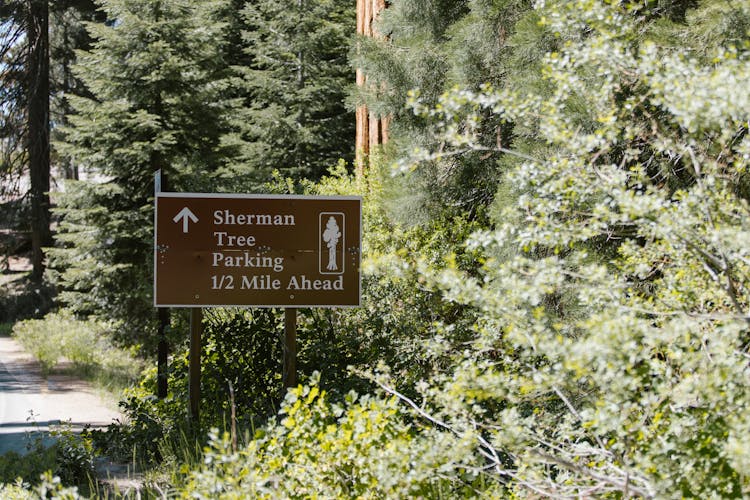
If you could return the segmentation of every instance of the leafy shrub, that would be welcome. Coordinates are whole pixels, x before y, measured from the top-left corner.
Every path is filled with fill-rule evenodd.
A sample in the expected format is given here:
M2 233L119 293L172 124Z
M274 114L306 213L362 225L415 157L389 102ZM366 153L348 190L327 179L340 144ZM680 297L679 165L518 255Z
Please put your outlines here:
M27 320L17 323L13 328L12 335L22 344L24 348L36 358L40 365L43 376L48 375L51 370L56 366L62 356L62 343L63 333L58 327L57 323L51 315L47 320Z
M17 482L12 484L0 484L0 497L1 497L7 500L36 500L38 497L29 490L28 485L24 485L23 482Z
M188 384L188 349L186 345L171 361L168 374L169 396L162 400L155 397L157 378L156 368L145 371L139 386L126 391L127 398L119 403L126 418L123 422L110 425L107 432L97 437L99 446L118 456L127 458L136 455L138 460L151 465L162 459L161 447L169 449L186 435L201 441L205 440L205 431L213 426L229 428L233 403L240 426L251 427L257 423L263 423L275 414L281 399L281 377L282 349L280 335L283 330L283 315L278 311L267 309L254 310L234 308L208 310L204 312L201 361L201 400L200 422L189 423L188 414L189 389Z
M119 382L120 388L134 380L139 373L140 365L129 352L114 347L108 337L108 325L91 319L85 321L76 319L67 311L49 314L41 319L25 320L14 325L12 334L39 362L45 377L64 358L70 361L77 373L91 376L99 374L101 379L111 386L112 382Z
M47 471L40 476L40 481L38 485L32 487L25 483L18 483L11 485L0 485L0 493L4 499L11 500L36 500L40 499L67 500L83 500L85 497L80 494L77 486L65 486L62 482L60 478Z
M478 470L477 464L464 463L466 443L445 434L436 437L429 429L412 427L403 417L394 398L360 396L352 392L339 404L330 402L325 392L316 385L301 387L288 391L280 412L281 420L260 430L246 446L235 449L228 433L211 432L209 446L206 450L203 465L176 479L177 493L185 497L274 498L322 497L329 498L404 498L471 497L476 494L471 484L478 476L471 471Z
M202 405L205 410L204 429L214 426L223 426L229 421L231 410L230 389L233 393L234 404L240 411L240 416L248 426L254 421L264 422L268 417L275 414L282 396L282 349L283 315L278 311L267 309L218 309L205 312L201 371L202 389ZM183 385L176 385L175 390L187 394L187 380L182 378ZM176 370L187 373L187 358L182 358L182 366L176 364Z
M96 384L114 393L118 392L133 385L141 374L145 362L136 355L137 347L135 347L125 350L112 345L108 341L102 342L100 338L100 344L104 344L95 359L94 367L89 370L91 375L95 378Z
M50 433L56 440L53 446L55 454L55 467L52 472L66 485L75 485L88 484L91 480L95 471L94 466L95 455L92 441L86 433L79 434L72 432L70 428L64 425Z
M55 482L69 486L83 485L88 487L94 471L94 453L92 443L85 433L81 434L74 433L68 425L64 424L58 428L51 430L50 434L54 439L51 445L47 442L46 433L37 431L28 433L27 451L22 456L13 450L0 456L0 484L8 485L15 484L13 488L8 487L7 496L0 496L0 498L14 498L11 494L25 498L22 492L31 492L30 488L44 488L45 473L54 474Z
M0 323L0 337L5 337L10 336L12 331L13 325L12 323Z
M162 459L160 448L164 442L176 440L182 431L188 432L187 409L187 400L171 398L160 400L152 393L140 388L126 390L126 397L118 404L126 418L122 421L116 421L108 425L105 431L96 429L86 431L96 449L114 460L127 462L132 460L143 466L153 466Z
M70 361L77 368L83 371L87 371L100 361L102 352L104 347L102 340L104 331L103 326L92 321L79 321L73 320L61 325L62 333L62 346L61 344L62 355Z
M434 157L483 150L477 134L484 113L533 129L543 146L528 154L511 147L509 154L518 157L504 180L517 191L510 204L498 208L496 226L474 234L467 244L492 256L477 276L450 267L424 266L424 285L458 304L480 311L473 337L445 372L420 384L418 414L457 435L476 438L476 453L488 459L487 475L506 482L514 495L555 497L740 498L750 494L747 441L750 376L747 357L750 292L747 174L750 146L747 133L750 105L741 83L750 80L750 58L747 29L739 36L719 30L716 46L665 46L659 36L669 23L664 19L652 24L656 6L625 2L552 0L536 3L538 22L558 38L560 50L546 55L542 70L547 89L456 90L423 114L437 121L436 149L420 157L420 168L429 168ZM738 8L700 1L674 35L684 42L688 30L707 30L706 18L727 25L750 19L747 2ZM395 378L382 383L395 393L401 382Z
M32 282L25 277L7 282L0 289L0 322L13 322L25 319L41 317L54 307L54 290L47 284L39 285Z
M35 438L32 435L32 440L29 444L29 448L23 456L13 450L0 456L0 483L7 484L11 484L18 480L36 484L40 476L46 471L55 470L56 460L56 449L44 446L41 437Z

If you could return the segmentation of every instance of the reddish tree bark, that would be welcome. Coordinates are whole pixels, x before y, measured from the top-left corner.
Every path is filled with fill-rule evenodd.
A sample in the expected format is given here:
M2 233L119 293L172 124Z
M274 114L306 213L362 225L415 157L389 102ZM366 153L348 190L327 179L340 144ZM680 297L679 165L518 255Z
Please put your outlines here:
M355 164L357 173L361 175L366 167L368 160L368 156L374 146L385 144L388 138L388 117L376 117L370 113L366 105L361 105L356 110ZM379 14L386 6L385 0L357 0L357 33L364 36L375 37L381 36L373 27L373 23ZM358 68L356 74L356 83L360 86L367 85L367 76Z

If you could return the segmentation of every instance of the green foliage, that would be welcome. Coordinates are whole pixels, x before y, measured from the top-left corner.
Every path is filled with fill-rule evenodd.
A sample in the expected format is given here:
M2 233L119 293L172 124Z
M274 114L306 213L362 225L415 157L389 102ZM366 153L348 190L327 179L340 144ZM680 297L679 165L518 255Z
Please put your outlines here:
M123 422L111 424L106 432L94 431L98 447L121 460L135 457L141 463L153 465L166 458L162 453L166 449L179 449L181 441L202 440L206 430L213 426L230 427L233 404L241 428L248 428L262 423L275 414L282 397L281 377L282 349L280 336L283 332L283 315L271 309L216 309L205 312L201 342L201 403L200 422L188 423L189 382L188 377L189 355L188 345L180 346L171 362L168 377L169 396L161 401L156 396L156 367L146 372L139 387L126 390L126 398L119 403L126 418Z
M24 319L41 317L54 306L54 290L46 285L39 285L30 281L27 276L8 282L0 289L0 321L13 322Z
M53 447L55 454L55 467L52 472L60 479L63 485L88 485L94 474L94 450L92 441L86 434L82 435L76 434L63 425L61 428L53 430L51 434L55 440Z
M247 25L243 34L245 50L250 60L249 66L239 68L247 94L245 106L236 115L238 134L234 139L241 151L236 161L240 170L243 165L251 165L256 171L256 183L267 181L272 171L277 169L295 177L320 177L328 166L340 159L351 161L353 157L354 115L344 104L346 90L351 82L351 70L346 59L350 35L355 29L355 10L346 3L328 0L309 0L281 3L271 0L246 2L241 14Z
M19 484L15 483L13 484L0 484L0 494L5 498L9 500L34 500L34 497L30 491L24 487L23 483Z
M48 249L50 278L58 286L58 300L74 313L81 315L95 315L103 319L127 320L127 324L117 323L120 340L127 340L131 343L144 337L153 327L153 308L150 298L152 291L151 264L147 257L152 250L152 233L150 220L152 208L146 199L147 193L142 193L140 203L133 207L137 199L114 183L100 184L78 181L68 181L65 193L61 194L56 211L61 217L55 248Z
M25 455L21 456L18 452L12 451L8 452L0 456L0 484L4 484L9 485L18 482L21 487L25 481L27 486L32 482L37 483L41 475L46 471L50 471L55 469L56 459L56 451L54 447L45 447L40 439L33 442L29 443L30 448Z
M185 346L179 346L172 363L170 399L154 399L154 373L124 404L129 421L106 434L125 457L138 448L145 462L172 459L175 494L187 497L556 497L730 498L750 495L750 376L747 360L750 277L748 95L750 76L749 2L626 2L549 0L535 3L495 0L438 2L394 1L378 26L388 39L361 41L361 63L375 84L359 96L380 113L394 113L397 150L414 152L398 164L402 178L392 179L377 167L362 177L350 177L343 162L318 183L277 179L268 191L364 195L363 308L348 310L302 311L299 330L299 367L303 373L321 372L286 395L277 419L270 418L280 398L280 317L277 311L216 310L205 316L202 421L187 432ZM119 315L135 312L107 295L122 282L131 288L143 266L112 257L131 246L106 240L136 234L145 256L147 202L141 197L139 217L111 217L105 198L130 207L131 187L113 182L86 193L66 217L71 250L78 244L92 265L59 267L71 273L63 294L83 312L95 312L115 303ZM229 428L233 400L242 426L258 429L242 443L236 434L212 432L200 464L191 447L207 427ZM247 5L246 20L258 29L262 18L277 32L293 23L262 2ZM166 150L171 139L149 134L119 160L152 158L144 143ZM254 92L275 88L269 62ZM173 153L186 181L189 169L178 147ZM275 39L260 28L251 35L262 45ZM412 222L412 205L431 217ZM305 47L289 45L290 62ZM128 107L113 99L112 114ZM142 130L159 128L145 119Z
M62 355L61 339L62 335L56 328L51 329L49 323L44 322L44 320L27 320L17 323L13 328L12 335L23 345L24 349L31 353L40 364L42 375L46 377L49 373L57 364Z
M511 65L528 52L513 43L517 24L531 8L531 2L523 0L492 0L449 2L427 2L420 0L405 0L394 3L381 14L377 29L387 37L382 39L361 39L353 56L354 63L367 75L368 85L358 88L354 100L368 104L369 110L377 115L392 117L389 135L394 145L388 149L396 160L417 150L429 150L440 147L440 138L433 135L429 117L414 113L407 104L414 90L418 89L421 101L426 107L440 106L439 97L457 86L476 89L488 84L501 85L533 66L527 61ZM485 112L479 137L484 147L435 158L412 175L408 181L391 183L394 212L402 221L421 222L436 217L469 214L474 220L492 199L503 170L502 156L495 150L511 142L511 126ZM536 73L529 75L527 83L532 86L539 79ZM534 44L543 46L545 40L534 37ZM531 54L542 56L543 48Z
M322 387L341 398L351 389L363 392L372 390L372 383L351 373L368 372L380 363L386 363L408 388L438 370L447 362L452 350L461 348L475 319L473 312L464 306L456 306L426 287L422 274L425 267L437 265L454 267L474 274L483 258L482 251L466 249L463 244L467 237L482 226L470 216L444 214L423 225L402 225L389 219L382 185L389 180L385 167L374 164L365 176L348 176L342 165L319 182L302 184L303 193L315 195L358 194L363 195L363 263L362 308L345 310L307 311L301 315L299 339L299 365L302 372L320 371Z
M128 320L121 324L123 337L134 343L151 338L154 323L151 293L152 210L153 174L161 168L172 190L200 191L210 185L210 172L215 172L225 157L219 138L229 129L224 117L233 104L221 94L227 86L222 58L224 25L216 16L224 7L224 2L209 2L117 0L102 4L110 23L88 25L95 42L90 50L79 54L76 74L86 86L86 95L69 96L74 112L58 146L62 155L99 177L98 181L82 181L68 187L57 212L62 219L55 250L51 252L51 276L61 292L61 299L79 313L97 315L107 319Z
M240 417L248 427L255 420L264 421L267 416L274 414L281 398L282 346L283 316L274 310L222 310L206 311L202 357L202 389L206 392L202 402L208 410L206 414L214 414L214 425L218 424L216 416L225 422L229 421L232 403L241 409ZM187 370L187 358L184 363L180 371ZM188 386L183 386L186 394Z
M94 452L91 440L86 436L72 432L69 426L65 424L50 431L50 435L54 440L50 446L43 432L32 432L28 434L27 450L22 456L13 450L0 456L0 484L7 490L0 489L3 494L2 498L48 498L40 492L54 484L53 488L77 493L78 486L82 486L87 490L94 474ZM40 495L34 497L33 493Z
M50 313L42 319L27 320L14 324L11 334L39 361L44 377L56 367L63 357L72 363L74 372L102 382L104 386L114 390L122 389L134 381L139 374L140 365L130 353L112 345L109 325L93 320L78 320L66 311L58 313Z
M186 429L186 401L172 398L161 400L143 390L130 389L119 405L126 418L123 422L113 422L104 430L95 429L88 431L95 449L114 460L125 462L131 462L140 467L154 466L163 458L160 448L166 442L175 442Z
M176 489L179 494L188 497L236 498L240 497L269 498L311 497L344 498L470 497L477 493L471 487L472 474L461 475L468 467L453 459L466 444L448 435L432 435L437 440L420 440L418 430L402 420L395 398L360 397L352 391L341 404L331 404L317 385L290 389L280 413L281 420L258 432L253 440L246 446L234 449L229 434L212 431L202 466L187 473ZM420 430L431 435L429 428Z
M236 407L242 410L239 415L244 426L250 426L255 421L263 422L276 412L281 396L281 379L283 314L270 309L218 309L206 311L203 323L201 362L202 399L201 428L206 430L212 426L227 426L230 420L232 397ZM173 359L170 370L169 386L173 398L178 401L188 401L188 352L187 347ZM144 381L144 386L150 391L155 388L155 376ZM186 412L187 406L183 404L179 412Z
M86 498L79 493L77 486L65 486L59 477L55 476L50 472L45 472L41 477L41 481L39 485L32 489L33 494L32 498L59 500L80 500ZM19 491L20 498L30 498L25 496Z
M663 35L668 22L658 8L593 1L575 4L561 1L539 4L538 20L559 38L559 50L546 55L541 65L546 87L454 92L435 107L430 104L419 110L439 124L435 132L444 148L421 157L432 163L443 156L483 150L481 121L487 112L534 135L541 147L528 149L529 142L504 150L514 158L501 190L508 205L497 207L496 228L475 233L467 245L491 255L478 277L451 269L425 268L424 281L452 300L481 312L470 348L456 355L452 368L420 387L420 408L432 408L426 415L460 436L479 426L487 435L476 439L476 451L494 463L493 475L509 479L509 486L518 496L635 495L646 497L742 497L750 491L746 453L736 436L745 434L748 400L747 341L747 179L747 96L739 90L750 76L748 31L738 39L736 30L714 46L669 48L649 38ZM703 17L748 19L750 5L721 7L709 1L685 12L686 27L672 24L669 30L681 36L702 32ZM400 383L386 377L380 382L391 390Z

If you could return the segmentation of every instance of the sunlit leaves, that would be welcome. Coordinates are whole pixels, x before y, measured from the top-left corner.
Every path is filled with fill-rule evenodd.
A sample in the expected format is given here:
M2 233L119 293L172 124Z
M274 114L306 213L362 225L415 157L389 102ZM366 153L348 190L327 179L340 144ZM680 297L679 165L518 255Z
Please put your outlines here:
M415 96L415 111L433 120L439 150L423 152L401 165L419 169L422 161L482 149L476 135L485 112L536 131L540 155L505 146L504 154L516 156L515 166L504 179L517 192L501 210L496 229L477 233L468 243L498 257L485 265L483 280L469 279L454 270L428 270L429 281L450 299L482 310L484 327L476 329L475 351L466 351L455 372L424 393L440 403L435 411L458 428L472 420L493 430L495 448L514 457L517 490L557 495L629 490L644 495L736 494L750 487L750 479L735 465L745 462L738 446L743 421L728 416L747 413L749 402L746 349L750 283L747 217L747 125L750 113L745 90L750 79L745 44L731 47L666 47L648 39L648 6L594 1L536 3L540 22L554 31L561 41L559 50L546 55L542 70L551 92L543 95L514 88L445 94L437 108L423 108ZM488 374L506 389L495 394L496 405L507 408L493 416L464 398L488 384L466 385L466 375L489 359L494 360ZM513 420L514 439L507 439L503 427Z

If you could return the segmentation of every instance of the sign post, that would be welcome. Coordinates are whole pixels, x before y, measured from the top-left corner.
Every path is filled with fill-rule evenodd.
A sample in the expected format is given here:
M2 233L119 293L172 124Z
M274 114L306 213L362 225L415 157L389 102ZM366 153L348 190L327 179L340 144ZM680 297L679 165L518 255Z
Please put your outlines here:
M296 377L296 355L297 351L296 340L296 334L297 310L293 308L285 308L285 339L283 353L284 357L283 362L283 385L285 389L296 386L297 382Z
M296 309L306 307L357 307L360 300L361 197L346 196L243 195L237 194L162 192L158 189L155 196L154 303L156 307L191 308L191 340L190 375L191 414L197 418L198 409L200 366L200 308L230 306L285 307L284 386L296 386Z
M158 317L159 325L158 329L159 337L157 348L157 398L162 399L167 398L168 388L168 378L167 374L168 364L168 343L166 337L166 331L170 324L170 318L169 309L165 308L158 308Z
M170 324L170 315L169 308L157 308L158 314L158 333L159 337L157 347L157 397L160 399L166 399L168 392L168 377L167 373L168 367L168 343L166 337L166 332ZM162 177L162 173L159 169L155 175L155 193L159 193L163 190L168 190L168 184L166 176Z
M189 403L192 422L198 422L199 414L201 365L200 367L201 351L202 317L202 308L195 307L190 309L190 331L188 387L190 403Z

